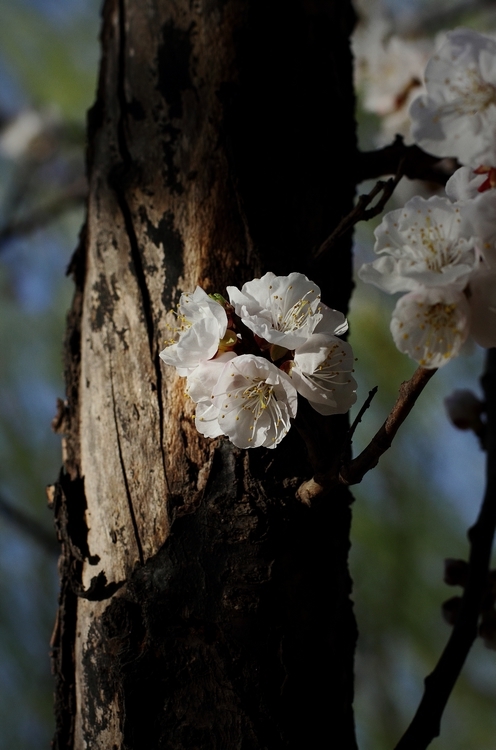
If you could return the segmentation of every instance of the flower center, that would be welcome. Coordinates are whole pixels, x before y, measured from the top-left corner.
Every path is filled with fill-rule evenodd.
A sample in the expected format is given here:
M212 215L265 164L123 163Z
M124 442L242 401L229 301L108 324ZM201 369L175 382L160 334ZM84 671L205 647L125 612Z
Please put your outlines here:
M448 83L448 90L455 94L456 98L442 107L443 111L448 114L468 115L473 116L486 109L492 104L496 104L496 88L491 84L482 79L476 68L468 68L466 72L467 79L458 83Z
M422 346L417 345L415 350L419 351L423 348L425 352L425 359L420 360L418 364L423 365L433 356L436 351L442 353L443 358L450 359L453 354L453 349L457 347L461 335L458 325L456 304L436 303L430 306L418 301L417 306L419 311L416 315L420 329L423 333L422 340Z
M184 332L189 329L194 324L183 315L174 310L171 310L176 319L176 326L168 323L166 327L171 337L165 341L165 345L168 346L175 344Z
M310 316L314 314L311 301L307 297L315 292L311 290L302 298L286 311L283 298L277 295L273 295L274 305L274 327L281 332L293 332L302 328L305 324ZM319 296L316 301L320 301Z
M245 389L241 394L244 401L246 402L243 407L244 409L249 410L253 413L255 420L257 420L262 412L267 409L272 398L274 388L263 380L255 379L252 385Z

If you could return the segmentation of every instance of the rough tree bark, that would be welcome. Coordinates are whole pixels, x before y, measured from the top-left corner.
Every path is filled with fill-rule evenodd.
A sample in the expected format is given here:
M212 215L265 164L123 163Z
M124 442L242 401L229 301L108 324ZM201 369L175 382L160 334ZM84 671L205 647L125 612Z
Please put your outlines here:
M90 187L87 220L71 268L76 288L66 341L67 401L59 421L64 437L64 465L52 499L62 548L60 609L53 638L53 659L57 682L55 748L205 750L323 747L345 750L356 747L352 712L354 625L348 568L350 495L344 487L310 509L294 497L299 483L337 456L347 427L345 417L323 418L300 405L299 424L276 450L239 451L224 439L208 441L196 434L182 380L158 361L166 334L166 315L182 293L200 284L209 292L240 284L270 269L276 273L305 272L322 287L324 302L346 312L351 289L351 244L347 237L330 257L311 263L312 254L352 205L355 146L349 36L354 19L349 1L339 0L106 0L103 11L102 60L97 100L89 115L88 164Z

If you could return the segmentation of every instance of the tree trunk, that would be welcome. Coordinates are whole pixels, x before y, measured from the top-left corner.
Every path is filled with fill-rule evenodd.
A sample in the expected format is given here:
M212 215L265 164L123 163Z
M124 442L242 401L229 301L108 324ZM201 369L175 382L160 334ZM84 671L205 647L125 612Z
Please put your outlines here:
M311 254L352 205L355 146L349 36L354 19L349 2L338 0L107 0L103 9L102 60L97 100L89 116L88 170L90 186L87 220L71 268L77 286L66 341L67 401L63 417L64 467L55 491L54 508L62 547L60 608L53 640L57 725L54 748L205 750L326 747L344 750L356 747L352 711L354 627L348 568L350 497L344 487L310 509L294 497L298 485L340 452L347 425L346 417L322 417L299 405L307 445L295 427L275 450L239 451L227 439L205 440L194 429L192 404L183 396L184 381L160 362L169 311L182 292L201 287L223 293L227 284L241 285L264 272L304 272L321 286L325 303L346 312L351 286L350 238L327 259L312 265ZM337 172L345 153L349 171Z

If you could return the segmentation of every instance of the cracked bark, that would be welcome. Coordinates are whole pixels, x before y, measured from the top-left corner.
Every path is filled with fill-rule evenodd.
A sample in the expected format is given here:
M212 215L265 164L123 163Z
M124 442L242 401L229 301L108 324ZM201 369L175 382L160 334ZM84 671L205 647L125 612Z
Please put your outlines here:
M53 506L62 547L60 610L53 639L57 724L54 748L278 749L322 745L341 749L356 748L352 712L352 664L355 636L347 563L350 517L348 489L339 487L309 510L294 497L296 488L341 449L347 419L305 414L305 433L314 435L308 453L295 429L276 450L239 451L225 440L207 441L196 433L180 379L160 364L168 312L182 293L200 284L208 291L220 291L272 269L275 273L304 272L321 285L325 302L345 312L351 290L351 259L348 239L337 244L332 257L311 263L312 254L351 207L354 187L347 173L334 178L336 143L352 165L356 157L350 58L347 39L353 20L350 3L333 0L298 0L269 4L256 0L107 0L103 9L102 60L97 100L89 115L88 168L90 187L86 225L70 268L77 286L66 339L67 410L61 423L64 439L64 465Z

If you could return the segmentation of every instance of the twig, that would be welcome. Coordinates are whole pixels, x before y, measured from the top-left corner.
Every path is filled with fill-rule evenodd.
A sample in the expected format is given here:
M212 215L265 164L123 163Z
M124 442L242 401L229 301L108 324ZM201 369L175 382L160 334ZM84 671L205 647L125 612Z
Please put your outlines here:
M338 225L330 235L315 252L314 257L316 259L328 252L342 235L349 231L360 221L367 221L381 213L404 174L403 168L404 164L404 158L400 162L395 176L386 181L379 180L370 192L359 196L357 203L350 213L342 219ZM371 203L379 194L380 197L376 204L370 208L368 208Z
M470 552L467 584L463 595L459 614L448 642L434 670L425 680L425 691L418 709L409 727L397 745L395 750L424 750L440 732L440 723L446 704L476 636L481 605L487 584L491 552L496 525L496 349L490 349L488 353L486 370L482 378L482 385L485 393L487 412L487 447L486 490L476 524L469 529Z
M70 208L77 205L81 205L85 199L87 194L87 189L86 185L82 180L78 180L74 185L67 189L65 193L41 208L35 209L28 215L22 218L17 219L13 219L0 228L0 252L3 248L7 240L14 236L29 233L48 224L55 219L60 216Z
M436 369L428 369L419 366L411 378L401 384L398 398L385 422L364 450L346 466L341 467L339 482L350 485L359 483L367 472L376 466L381 456L389 449L396 434L410 412L422 391L436 371Z
M409 414L421 392L437 370L418 367L410 380L401 384L398 398L385 422L368 445L359 456L346 465L341 466L338 472L334 466L326 473L316 475L302 484L297 491L297 497L306 504L311 505L316 498L325 495L336 483L350 485L359 483L367 472L376 466L380 458L389 448L399 428ZM370 401L372 397L372 391L369 397ZM362 409L367 405L367 400Z
M57 555L60 551L54 533L52 534L39 523L11 504L0 495L0 515L29 537L49 553Z
M365 413L370 406L372 401L376 394L378 390L378 386L374 386L369 392L367 398L362 406L359 411L352 425L351 426L347 436L347 442L351 443L354 434Z
M393 143L380 149L359 153L355 173L355 178L357 183L370 179L378 178L389 174L393 175L397 173L400 163L403 162L403 174L410 179L418 179L444 185L451 174L458 167L455 160L441 159L426 153L416 145L405 145L402 136L397 135Z

